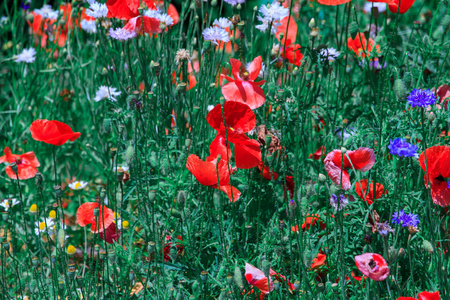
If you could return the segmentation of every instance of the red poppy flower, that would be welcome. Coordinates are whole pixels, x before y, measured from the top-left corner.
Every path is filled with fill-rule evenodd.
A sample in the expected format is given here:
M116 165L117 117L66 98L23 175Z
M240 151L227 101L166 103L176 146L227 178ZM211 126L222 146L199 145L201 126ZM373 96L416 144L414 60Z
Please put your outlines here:
M303 58L303 54L300 52L301 46L297 44L290 44L288 41L288 45L282 55L283 57L289 61L289 63L290 63L296 66L301 66L301 61Z
M289 175L285 177L285 182L283 182L283 187L285 199L287 198L285 187L286 187L289 193L290 199L293 199L294 195L295 186L295 182L293 178L293 176L289 176Z
M341 150L334 150L327 155L324 161L326 171L328 175L335 184L341 185L344 190L348 190L351 186L350 177L347 169L355 168L353 169L358 170L363 172L367 171L371 169L375 162L375 158L374 151L371 149L363 147L353 151L347 151L346 154L342 154ZM343 155L343 161L341 160ZM341 181L341 176L342 178L342 184Z
M434 203L441 206L446 206L450 205L450 188L448 188L448 181L449 180L445 179L450 177L450 146L434 146L426 149L427 167L425 166L424 157L424 151L419 157L419 162L421 166L425 173L424 179L425 181L425 185L427 184L427 168L429 176L431 188L431 195Z
M74 141L79 138L81 134L78 132L74 132L67 124L54 120L37 119L31 124L30 129L33 139L37 141L40 141L57 146L63 145L65 143L69 140Z
M439 293L439 291L434 292L430 292L424 291L420 293L419 293L417 299L412 297L400 297L396 299L398 300L439 300L441 299Z
M352 0L318 0L318 3L325 5L331 6L335 6L347 3L351 1Z
M366 39L364 33L358 33L354 39L353 40L350 36L347 40L347 43L348 49L353 51L358 57L363 58L372 53L375 42L372 38ZM375 50L376 48L376 52L380 52L380 46L376 44Z
M186 167L194 176L200 184L216 189L219 189L220 184L220 190L226 193L231 202L236 201L239 199L241 193L234 187L229 184L231 167L226 163L227 151L224 137L219 134L213 141L210 146L210 151L211 155L207 157L206 161L201 160L198 156L192 154L187 158ZM228 158L231 158L231 153L228 147ZM218 160L219 155L220 155L220 159Z
M231 71L234 78L224 75L220 75L229 82L222 87L222 92L226 100L231 101L238 101L247 104L251 109L255 109L263 105L265 101L265 96L264 92L260 86L266 82L265 80L255 82L260 72L262 65L262 57L258 56L251 63L248 70L241 72L241 61L234 59L230 59Z
M118 236L120 236L120 232L118 235L116 225L113 221L104 231L99 233L100 238L104 240L108 243L111 244L115 241L117 241Z
M363 179L363 180L356 182L355 185L356 192L361 199L365 201L370 205L373 203L373 182L370 183L370 188L368 192L367 191L368 179ZM381 183L376 183L376 186L375 199L381 198L382 196L388 192Z
M402 14L406 13L411 7L415 1L416 0L403 0L401 1L397 0L393 0L391 1L378 1L380 2L384 2L388 4L388 6L389 10L393 13L397 13ZM400 3L400 8L399 6Z
M34 152L28 152L20 155L11 153L11 149L9 147L5 147L4 150L5 155L0 157L0 163L8 162L9 163L16 163L17 169L17 173L20 180L25 180L34 177L38 170L37 169L40 165L40 164L36 157ZM17 179L16 173L12 170L11 166L7 166L5 170L8 176L12 179Z
M123 30L139 33L144 33L144 32L149 34L156 33L161 33L162 29L159 28L160 22L159 20L155 18L151 18L147 16L136 16L138 17L131 18L123 28ZM143 22L143 27L142 25Z
M104 228L108 228L112 224L114 220L114 214L112 210L103 205L100 208L99 203L95 202L88 202L82 204L77 210L77 222L79 226L83 227L87 225L91 224L91 232L96 233L103 232ZM94 209L99 208L98 216L94 216Z
M389 275L389 268L386 261L381 255L374 253L366 253L358 256L355 256L355 260L356 266L364 275L376 281L382 281L386 279Z
M324 146L320 146L315 152L309 155L309 158L312 159L316 160L320 160L320 158L324 156L325 152L325 148Z
M302 230L309 230L311 226L313 226L317 224L319 224L321 230L325 229L326 227L326 223L322 222L322 221L317 213L313 215L307 215L307 216L304 223L302 225ZM297 232L300 230L299 229L298 225L294 225L291 229L293 232Z
M291 42L295 42L297 36L298 26L293 16L289 16L291 17L285 17L285 18L281 20L281 25L277 28L276 37L280 42L283 46L286 40L286 44L290 43ZM283 37L281 40L281 35L283 35ZM283 6L285 2L284 1ZM288 26L289 23L289 28Z
M274 285L271 276L275 276L276 279L282 283L287 283L289 289L293 290L295 289L294 285L281 274L278 273L271 269L270 268L269 274L269 278L266 277L262 271L255 267L247 263L245 265L245 277L248 283L254 287L258 288L261 292L260 299L264 299L265 295L274 289Z
M235 147L235 160L237 168L246 169L255 167L261 162L261 152L259 143L255 140L248 138L245 134L255 127L256 123L255 116L252 110L246 105L242 103L233 101L225 101L223 108L224 117L222 117L222 106L219 104L214 107L207 115L207 121L214 129L218 131L221 136L228 138L228 142L233 143ZM225 118L226 130L224 123L224 118Z
M313 260L311 265L308 270L311 270L318 269L326 264L325 262L326 260L326 256L321 250Z
M278 179L279 176L278 173L271 171L269 167L261 161L259 165L258 166L259 171L262 171L262 175L264 179L269 180L274 180Z
M140 0L107 0L106 4L108 9L107 18L115 18L125 20L129 20L140 15L138 10L140 5ZM157 10L153 0L143 0L148 9Z

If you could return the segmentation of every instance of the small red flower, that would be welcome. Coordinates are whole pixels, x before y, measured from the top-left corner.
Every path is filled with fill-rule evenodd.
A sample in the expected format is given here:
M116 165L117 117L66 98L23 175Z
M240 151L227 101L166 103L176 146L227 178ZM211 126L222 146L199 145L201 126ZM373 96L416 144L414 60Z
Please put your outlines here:
M112 224L114 220L114 214L112 210L103 205L100 208L99 203L95 202L88 202L82 204L77 210L77 222L79 226L83 227L91 224L91 232L96 233L103 232L104 228L108 228ZM98 216L94 216L94 209L99 208Z
M356 182L355 185L356 192L361 199L365 201L370 205L373 203L373 182L370 183L370 187L369 191L367 191L368 181L368 179L363 179L363 180ZM376 186L375 199L381 198L385 193L386 195L388 191L384 189L384 186L380 183L376 183Z
M222 74L221 77L227 79L228 83L222 86L222 92L226 101L235 101L247 104L251 109L255 109L263 105L265 101L265 96L264 92L260 86L266 82L265 80L255 82L260 72L262 65L262 56L257 56L250 65L248 70L242 71L241 68L241 61L234 59L230 59L231 71L234 78Z
M442 207L450 205L450 188L448 188L448 178L450 178L450 146L434 146L426 149L427 166L425 166L425 151L419 157L419 162L425 173L424 180L427 185L427 168L429 176L431 189L431 195L434 203Z
M326 223L321 220L318 214L313 214L315 215L307 215L307 216L304 223L301 226L302 230L308 230L312 227L310 226L314 226L317 224L319 225L321 230L325 229L326 227ZM297 232L299 231L299 227L298 225L294 225L291 229L293 232Z
M331 6L335 6L347 3L351 1L352 0L318 0L318 3L325 5Z
M333 150L332 152L328 153L324 161L326 172L327 170L328 175L335 184L341 185L344 190L347 190L351 188L350 176L347 170L354 168L355 170L359 170L363 172L367 171L371 169L375 162L375 158L374 151L371 149L363 147L353 151L347 151L346 154L342 154L341 150ZM343 155L343 161L341 160ZM342 178L342 184L341 181L341 176Z
M326 151L324 146L320 146L315 152L309 155L309 157L310 159L319 160L324 157L325 151Z
M355 260L356 266L364 275L376 281L382 281L386 279L389 275L389 268L386 261L381 255L374 253L366 253L358 256L355 256Z
M293 199L294 195L295 187L295 182L293 176L289 176L289 175L285 177L285 181L282 182L283 186L284 196L286 200L287 197L286 192L286 188L288 190L290 199Z
M225 101L223 108L224 118L222 114L222 106L219 104L214 107L207 115L207 122L223 137L227 137L229 142L234 144L235 148L235 160L237 168L246 169L255 168L261 162L261 152L259 143L255 140L248 138L245 134L254 128L256 124L255 116L252 110L246 105L242 103L233 101Z
M25 180L34 177L38 170L37 169L40 165L40 164L36 157L34 152L28 152L20 155L11 153L11 149L9 147L5 147L4 150L5 155L0 157L0 163L8 162L9 163L16 163L17 167L17 173L20 180ZM7 166L5 170L8 176L12 179L17 179L16 173L12 170L11 166Z
M301 66L301 62L303 58L303 54L300 52L301 46L297 44L289 44L283 52L282 54L284 58L288 60L289 62L290 63L296 66Z
M313 260L311 265L309 269L310 270L318 269L326 264L325 262L327 257L321 250Z
M278 179L279 176L278 173L271 171L271 170L267 164L265 164L261 161L259 165L258 166L259 171L263 172L262 173L263 178L267 180L274 180Z
M419 293L417 299L412 297L400 297L396 299L398 300L439 300L441 299L439 293L439 291L434 292L430 292L424 291L420 293Z
M173 236L169 235L165 237L166 243L164 249L164 261L167 262L172 262L172 259L170 255L170 249L172 245L171 239L172 241L172 237ZM178 254L180 254L183 252L184 248L181 244L181 243L183 240L181 235L177 235L176 246L176 247L178 250Z
M63 145L65 143L69 140L74 141L79 138L81 134L78 132L74 132L67 124L54 120L37 119L31 124L30 129L33 139L37 141L40 141L57 146Z
M375 42L372 38L366 39L364 33L358 33L354 39L353 40L350 36L347 40L347 43L348 49L353 51L358 57L363 58L372 53ZM376 52L380 52L380 48L377 44L375 48Z

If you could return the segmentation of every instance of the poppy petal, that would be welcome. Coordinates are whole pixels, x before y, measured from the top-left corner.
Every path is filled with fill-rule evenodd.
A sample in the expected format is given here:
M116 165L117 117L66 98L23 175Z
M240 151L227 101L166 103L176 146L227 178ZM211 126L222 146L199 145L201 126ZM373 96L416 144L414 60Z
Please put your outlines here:
M376 281L382 281L386 279L389 275L389 268L386 261L381 255L374 253L366 253L358 256L355 256L355 260L356 266L364 275Z
M211 187L216 187L218 184L216 164L215 162L203 161L196 155L191 154L187 159L186 167L194 176L200 184ZM220 185L229 185L229 174L228 170L227 165L224 160L220 160L218 168L219 178Z
M232 203L236 201L240 198L241 192L233 186L233 187L230 185L221 185L220 188L221 191L227 194L227 195L229 199Z
M324 5L333 6L344 4L349 2L352 0L318 0L318 4L319 3Z
M244 169L248 169L256 167L261 161L261 151L259 143L255 140L250 139L245 136L247 142L235 143L235 161L238 168Z
M250 64L248 69L249 75L249 79L253 81L253 80L257 79L258 76L260 72L262 65L262 58L263 57L259 56L255 58L254 59Z
M440 300L441 298L440 299L439 291L434 292L430 292L424 291L418 294L418 300Z

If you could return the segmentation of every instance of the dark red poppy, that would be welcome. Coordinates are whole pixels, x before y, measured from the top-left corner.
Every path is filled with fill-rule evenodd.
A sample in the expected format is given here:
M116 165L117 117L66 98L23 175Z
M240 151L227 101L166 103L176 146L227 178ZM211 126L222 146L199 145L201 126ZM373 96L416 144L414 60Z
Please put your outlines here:
M173 237L171 235L167 235L165 238L164 257L164 261L167 262L172 262L172 259L170 255L170 251L172 244ZM184 247L180 244L183 240L181 235L177 235L176 240L176 246L178 254L180 254L184 251Z
M121 234L117 232L117 228L115 223L113 221L104 231L99 233L100 238L104 240L108 243L111 244L115 241L117 241L117 239L120 235Z
M222 74L221 77L226 79L229 82L222 87L222 93L227 101L235 101L247 104L251 109L255 109L263 105L265 101L265 94L261 87L266 81L262 80L258 82L255 82L260 72L262 65L262 57L258 56L251 63L248 70L241 71L241 62L236 59L230 59L231 71L234 78Z
M248 138L245 134L254 128L256 124L255 116L252 110L246 105L242 103L233 101L225 101L223 108L224 118L222 114L222 106L219 104L214 107L207 115L207 122L223 137L227 137L229 142L234 144L235 148L235 160L237 168L246 169L255 167L261 162L261 152L259 143L255 140Z
M308 230L312 227L310 226L314 226L317 224L319 225L321 230L325 229L326 227L326 223L322 221L318 214L313 214L315 215L307 215L307 216L304 223L301 226L302 230ZM299 231L299 227L298 225L294 225L291 229L293 232L297 232Z
M285 177L285 182L282 182L283 186L285 201L287 198L286 191L286 187L289 193L289 199L293 199L294 195L295 186L295 182L293 178L294 177L289 175Z
M262 171L262 175L264 179L269 180L274 180L278 179L279 176L278 173L271 171L271 170L268 165L263 163L264 162L260 162L260 163L258 166L259 171Z
M437 93L436 93L439 99L439 102L444 105L445 109L449 108L448 107L448 103L450 102L450 85L444 84L437 88Z
M441 299L439 293L439 291L434 292L430 292L424 291L420 293L419 293L417 299L412 297L400 297L396 299L398 300L439 300Z
M341 150L333 150L332 152L328 153L324 161L326 171L331 180L337 185L341 185L344 190L347 190L351 188L350 176L347 170L354 168L355 170L359 170L363 172L367 171L371 169L375 162L375 158L374 151L371 149L363 147L353 151L347 151L346 154L342 154ZM341 176L342 178L342 185L341 182Z
M366 39L364 33L358 33L354 39L353 40L350 36L347 40L347 43L348 49L353 51L358 57L363 58L372 53L375 42L372 38ZM376 44L375 50L376 48L376 52L380 52L380 46Z
M81 133L79 132L74 132L67 124L54 120L37 119L33 122L30 127L33 140L40 141L57 146L63 145L65 143L69 140L74 141L80 137Z
M373 203L373 182L370 183L370 187L369 191L367 191L368 183L368 179L362 179L364 180L357 181L355 184L355 188L356 192L361 199L365 201L370 205ZM384 189L384 186L380 183L376 183L376 186L375 199L381 198L383 195L387 194L388 191Z
M288 62L296 66L301 66L301 62L303 58L303 54L301 52L301 46L298 44L289 44L289 42L288 41L288 45L285 50L284 52L283 50L282 57L283 57L288 60Z
M38 170L37 169L40 165L40 164L36 157L34 152L28 152L20 155L11 153L11 149L9 147L5 147L4 150L5 155L0 157L0 164L5 162L10 163L16 163L17 169L17 173L20 180L30 179L34 177ZM11 166L7 166L5 170L8 176L12 179L17 179L16 173L12 170Z
M324 157L325 151L326 151L324 146L320 146L315 152L309 155L309 157L310 159L319 160Z
M424 151L419 157L419 162L425 173L424 180L427 185L427 168L429 176L431 189L431 195L434 203L441 206L450 206L450 188L448 188L448 179L450 176L450 146L434 146L426 149L427 166L425 166L424 155Z
M103 205L100 207L98 202L86 202L81 205L77 210L77 222L79 226L83 227L91 224L91 232L96 233L103 232L103 228L107 228L114 222L114 214L112 210ZM94 216L94 210L99 207L98 216Z
M357 268L366 276L376 281L383 281L388 277L390 273L389 268L386 261L381 255L374 253L365 253L355 257L355 263Z
M106 4L108 9L107 18L115 18L125 20L129 20L140 15L138 10L140 5L140 0L107 0ZM157 10L153 0L144 0L146 7L151 10Z

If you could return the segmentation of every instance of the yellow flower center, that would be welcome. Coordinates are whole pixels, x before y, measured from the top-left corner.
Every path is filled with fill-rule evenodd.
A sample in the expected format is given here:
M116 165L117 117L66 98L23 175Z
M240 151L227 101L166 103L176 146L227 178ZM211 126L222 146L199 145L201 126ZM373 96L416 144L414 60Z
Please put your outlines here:
M35 213L37 210L37 205L36 204L32 204L30 207L30 212Z
M74 254L76 252L76 248L72 245L69 245L67 248L67 253L70 254Z
M42 232L44 230L46 226L45 222L41 222L39 225L39 228Z
M49 218L55 219L56 217L56 211L55 210L51 210L49 214Z
M125 221L122 222L123 228L126 229L129 227L129 222L125 220Z
M81 184L78 182L77 182L74 187L76 188L74 189L80 189L81 188Z

